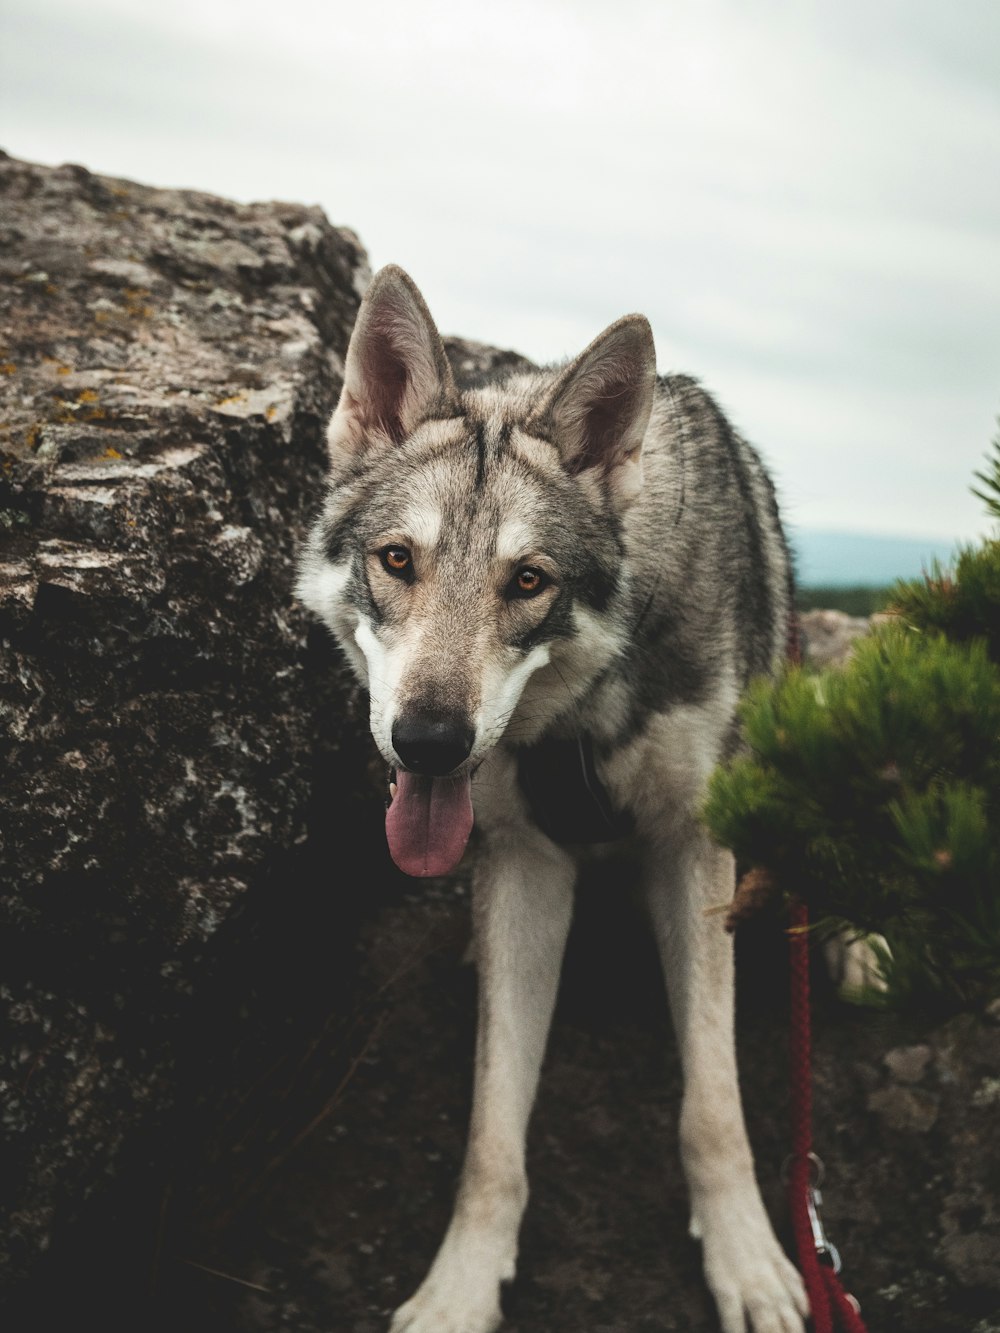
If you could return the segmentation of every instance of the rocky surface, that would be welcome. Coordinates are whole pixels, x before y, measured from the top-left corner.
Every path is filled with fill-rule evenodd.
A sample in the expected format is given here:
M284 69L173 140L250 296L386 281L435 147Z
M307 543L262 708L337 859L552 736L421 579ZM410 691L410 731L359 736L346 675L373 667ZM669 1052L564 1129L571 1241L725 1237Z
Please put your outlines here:
M308 624L290 597L294 543L323 479L322 425L339 387L342 358L368 268L355 236L331 226L318 210L283 204L240 205L192 192L158 190L92 175L80 167L40 168L5 158L0 163L2 201L0 397L0 708L4 737L0 919L4 939L3 1120L9 1150L3 1201L9 1230L0 1265L20 1274L50 1240L53 1222L103 1180L133 1127L165 1103L172 1065L169 1024L192 985L198 952L279 853L303 839L314 734L304 671ZM324 698L343 719L351 697L340 680Z
M446 1221L465 1136L475 1008L463 883L414 885L391 869L381 834L380 782L360 700L323 637L296 610L291 589L293 549L322 484L322 422L333 402L367 264L356 239L314 210L286 204L246 205L2 159L0 514L0 699L7 779L0 797L2 959L2 1276L9 1328L51 1330L87 1311L109 1328L375 1332L423 1276ZM691 1241L675 1144L680 1078L653 948L617 877L584 886L530 1145L532 1186L520 1276L506 1297L512 1333L635 1333L716 1327ZM828 1166L825 1219L873 1330L998 1333L1000 1297L1000 1015L920 1021L846 1008L819 988L816 1045L816 1140ZM740 1048L747 1113L766 1200L781 1225L780 1163L787 1148L784 962L778 925L763 920L741 928ZM518 358L454 338L448 351L461 377Z
M817 609L801 613L800 620L802 638L803 658L809 665L820 668L841 664L847 660L857 639L869 634L872 622L866 617L856 617L833 609Z

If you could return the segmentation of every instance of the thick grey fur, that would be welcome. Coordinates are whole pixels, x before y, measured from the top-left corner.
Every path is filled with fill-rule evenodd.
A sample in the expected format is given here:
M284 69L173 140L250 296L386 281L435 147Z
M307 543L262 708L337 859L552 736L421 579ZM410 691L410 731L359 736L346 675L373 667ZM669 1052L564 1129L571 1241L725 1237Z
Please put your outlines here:
M475 1093L467 1156L451 1225L424 1284L393 1318L392 1333L493 1333L501 1321L498 1285L514 1276L518 1229L527 1197L524 1138L545 1045L570 918L579 848L556 846L539 829L517 783L517 751L547 737L591 736L600 776L616 806L633 816L640 881L662 960L685 1074L680 1139L691 1195L691 1229L703 1242L705 1271L725 1333L801 1333L807 1308L800 1280L773 1237L757 1188L739 1102L733 1039L732 950L715 912L733 892L733 858L711 843L697 816L710 769L737 744L737 700L752 676L776 671L784 660L791 607L791 568L773 489L759 457L694 379L656 374L651 331L641 315L618 320L570 365L502 374L459 389L444 366L440 340L419 291L400 269L379 272L363 304L348 356L344 392L330 427L331 488L302 557L300 596L327 622L372 696L372 732L388 764L402 767L392 737L401 720L432 719L476 736L453 781L471 783L476 825L473 889L474 950L481 979ZM539 596L523 601L510 591L524 567L540 567L549 580ZM413 552L405 577L385 568L384 551L393 545Z

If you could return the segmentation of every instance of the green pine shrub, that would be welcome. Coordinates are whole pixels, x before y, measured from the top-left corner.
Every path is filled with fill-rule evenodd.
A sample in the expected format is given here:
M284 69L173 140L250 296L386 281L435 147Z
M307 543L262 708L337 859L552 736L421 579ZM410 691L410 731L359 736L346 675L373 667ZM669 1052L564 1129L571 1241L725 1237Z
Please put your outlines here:
M796 607L801 612L813 610L837 610L851 616L867 617L886 608L891 598L892 588L865 585L853 586L829 585L810 585L796 589Z
M1000 994L1000 539L961 551L952 570L936 567L922 580L898 584L892 593L893 617L857 645L847 666L816 674L791 667L778 682L758 681L742 706L747 749L714 774L704 815L716 839L733 849L742 865L767 867L786 894L804 898L815 921L884 935L890 950L879 955L888 1002L954 1007L978 1005ZM996 440L991 471L978 475L990 512L1000 520L1000 439Z

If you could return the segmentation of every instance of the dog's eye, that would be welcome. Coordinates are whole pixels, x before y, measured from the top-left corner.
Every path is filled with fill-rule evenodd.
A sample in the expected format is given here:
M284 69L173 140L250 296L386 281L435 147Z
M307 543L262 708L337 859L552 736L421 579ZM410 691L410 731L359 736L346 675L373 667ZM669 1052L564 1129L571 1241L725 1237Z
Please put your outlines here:
M549 578L543 571L534 567L525 566L517 570L510 583L507 592L509 597L524 599L531 598L539 594L549 584Z
M382 563L387 572L396 577L406 578L412 576L412 557L410 552L402 546L391 545L382 549L379 554Z

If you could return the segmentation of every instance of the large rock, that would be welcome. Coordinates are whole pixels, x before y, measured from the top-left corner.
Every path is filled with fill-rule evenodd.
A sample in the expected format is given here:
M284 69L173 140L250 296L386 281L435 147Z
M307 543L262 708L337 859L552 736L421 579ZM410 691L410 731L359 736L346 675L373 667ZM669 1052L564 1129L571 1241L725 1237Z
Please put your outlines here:
M51 1229L103 1181L135 1127L172 1100L174 1033L162 1023L196 982L199 951L278 854L304 838L313 738L303 668L308 625L291 597L296 539L323 483L322 427L339 388L343 354L368 272L364 253L352 233L331 226L318 209L278 203L240 205L194 192L161 190L92 175L79 166L45 168L1 158L0 321L9 334L0 356L0 640L0 715L3 719L5 780L0 798L3 1043L0 1093L6 1148L0 1274L23 1276L50 1239ZM353 734L352 694L328 672L326 710Z
M280 203L246 204L95 176L79 166L41 168L0 155L0 319L10 335L0 351L0 699L6 772L0 803L2 969L0 1289L39 1295L31 1275L63 1274L91 1236L100 1252L132 1231L144 1267L162 1244L157 1198L171 1195L177 1158L201 1162L196 1211L216 1215L281 1145L282 1118L268 1102L254 1151L220 1131L273 1070L316 1042L330 1006L349 1008L353 925L395 875L377 839L378 783L363 704L319 631L293 602L294 551L325 484L323 429L339 389L347 343L369 270L354 234L331 226L319 209ZM457 338L448 350L464 379L521 358ZM150 1181L118 1206L118 1228L87 1204L146 1172ZM308 1117L310 1079L292 1104Z

